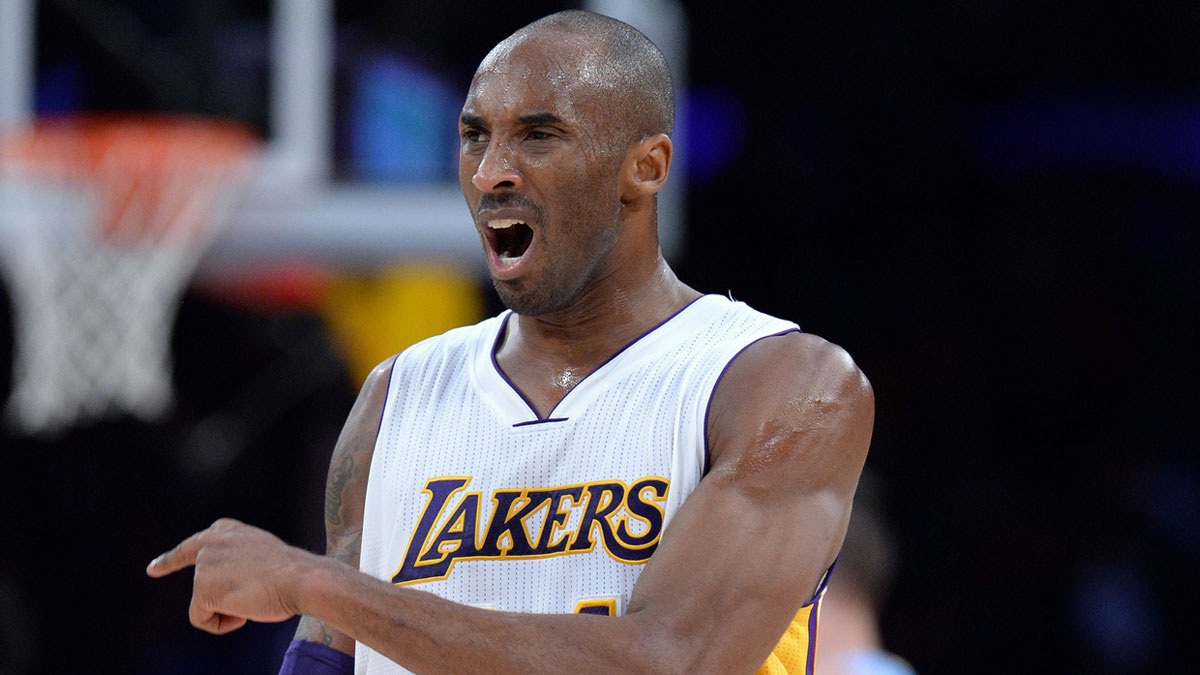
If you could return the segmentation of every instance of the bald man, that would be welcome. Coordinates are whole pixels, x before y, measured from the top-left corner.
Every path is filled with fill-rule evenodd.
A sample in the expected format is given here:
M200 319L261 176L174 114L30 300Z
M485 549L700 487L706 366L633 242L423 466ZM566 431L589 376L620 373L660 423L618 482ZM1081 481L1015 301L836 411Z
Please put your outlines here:
M384 362L368 378L333 452L327 489L327 555L322 557L287 545L268 533L232 520L219 521L153 561L147 572L156 577L195 565L191 623L211 633L227 633L246 623L304 616L283 667L285 673L667 673L811 673L818 607L827 573L840 548L873 425L873 397L869 384L844 350L723 296L703 295L678 280L658 250L655 203L672 161L672 92L665 60L653 44L629 25L575 10L553 15L519 30L486 55L471 83L460 117L460 179L498 294L510 310L489 320L425 341Z

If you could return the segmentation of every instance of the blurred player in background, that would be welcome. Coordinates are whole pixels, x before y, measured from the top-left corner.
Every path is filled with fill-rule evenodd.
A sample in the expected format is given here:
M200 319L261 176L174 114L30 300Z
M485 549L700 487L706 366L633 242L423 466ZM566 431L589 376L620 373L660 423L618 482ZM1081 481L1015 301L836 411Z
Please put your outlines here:
M841 554L821 606L820 647L816 655L816 672L822 675L916 675L907 662L885 650L881 639L879 615L887 598L895 568L895 542L884 518L878 495L872 489L873 482L865 474L857 494Z
M333 453L326 494L327 556L290 547L265 531L224 519L152 561L147 572L156 577L196 565L190 621L207 632L226 633L250 621L279 621L304 614L283 673L811 672L818 604L842 539L874 422L871 387L844 350L723 296L702 295L675 278L658 247L656 201L672 160L673 95L666 63L658 49L632 27L600 15L571 10L525 26L491 51L475 73L460 118L460 181L483 244L494 285L510 312L419 344L380 365L367 380ZM731 225L729 236L752 236L753 215Z

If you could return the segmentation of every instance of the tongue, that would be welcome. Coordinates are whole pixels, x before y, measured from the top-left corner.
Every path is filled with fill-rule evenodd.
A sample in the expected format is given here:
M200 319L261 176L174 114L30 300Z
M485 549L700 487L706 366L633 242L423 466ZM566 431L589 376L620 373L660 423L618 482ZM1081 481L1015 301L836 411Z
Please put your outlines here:
M497 252L501 257L511 259L518 258L526 252L532 240L533 230L523 223L518 223L510 227L497 231Z

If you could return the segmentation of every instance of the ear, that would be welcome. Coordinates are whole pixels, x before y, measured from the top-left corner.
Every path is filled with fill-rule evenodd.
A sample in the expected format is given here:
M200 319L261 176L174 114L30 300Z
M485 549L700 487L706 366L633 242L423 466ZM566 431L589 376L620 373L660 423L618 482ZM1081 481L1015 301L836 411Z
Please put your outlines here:
M642 198L651 197L661 190L667 178L673 154L673 143L667 134L656 134L645 138L634 145L628 153L622 170L621 191L622 201L628 203Z

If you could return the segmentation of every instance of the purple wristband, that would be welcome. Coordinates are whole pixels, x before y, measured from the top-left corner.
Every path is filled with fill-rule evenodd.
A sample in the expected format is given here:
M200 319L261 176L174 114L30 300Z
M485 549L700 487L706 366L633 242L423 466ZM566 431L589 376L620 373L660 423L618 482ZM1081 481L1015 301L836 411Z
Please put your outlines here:
M328 646L301 640L293 640L287 649L278 675L352 675L354 671L354 658Z

